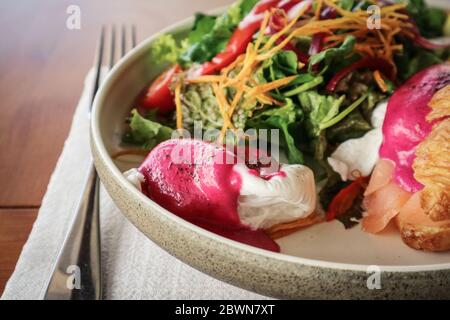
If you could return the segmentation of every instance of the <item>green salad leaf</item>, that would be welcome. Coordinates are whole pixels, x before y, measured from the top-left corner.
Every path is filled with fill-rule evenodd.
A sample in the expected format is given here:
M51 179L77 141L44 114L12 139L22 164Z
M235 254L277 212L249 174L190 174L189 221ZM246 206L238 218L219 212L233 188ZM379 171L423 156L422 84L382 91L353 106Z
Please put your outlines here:
M339 109L346 97L343 95L338 98L336 98L330 95L322 95L315 91L307 91L299 94L298 99L299 97L300 104L307 115L306 120L307 118L306 126L310 137L317 137L323 129L322 126L339 114Z
M189 65L193 63L202 63L210 60L225 48L234 30L243 18L244 18L257 2L259 0L240 0L229 7L226 13L220 16L211 16L203 14L197 14L194 25L193 30L189 33L186 50L180 55L180 62L185 65Z
M284 146L286 150L288 159L291 164L303 164L304 160L302 152L296 147L294 138L291 133L290 128L297 122L301 120L302 116L301 110L295 107L291 99L286 99L286 102L285 106L281 107L272 108L259 113L247 121L247 125L252 128L262 129L263 128L273 128L281 130L284 142Z
M345 109L341 112L331 119L322 122L319 127L322 130L329 128L337 124L343 120L352 112L366 100L368 96L368 94L364 94Z
M398 66L398 75L401 80L404 81L423 69L436 64L442 63L446 57L447 53L445 52L440 53L438 52L411 46L413 45L404 44L405 48L403 54L396 57L395 58L396 65Z
M292 97L299 94L300 92L307 91L322 84L324 80L322 76L317 76L307 73L299 73L298 66L298 59L296 53L290 50L282 50L276 54L270 59L264 62L262 66L255 73L255 78L259 84L270 82L297 74L297 77L282 89L276 89L272 94L276 99L283 100L288 97Z
M155 39L150 48L150 54L152 61L155 65L165 63L170 63L172 64L177 62L180 55L183 51L183 47L178 44L173 35L169 34L164 34Z
M340 47L330 48L326 50L320 52L310 57L308 69L310 73L313 73L313 66L314 66L320 63L322 68L320 74L324 73L330 66L333 62L339 60L343 60L352 53L353 49L355 45L356 41L355 37L351 36L347 36L343 42Z
M438 8L433 7L429 7L424 0L409 0L408 3L407 10L415 21L419 29L421 35L428 38L439 37L443 35L444 27L447 19L447 15L445 11Z
M124 137L124 142L133 144L141 146L143 149L150 150L154 148L158 144L162 142L171 138L172 133L174 130L157 122L147 119L140 115L136 109L131 110L130 127L130 131Z
M188 38L188 44L191 45L195 43L200 42L205 35L211 32L211 31L214 27L216 23L217 17L213 16L206 15L201 13L196 13L195 18L194 26L191 32L189 33Z
M354 110L343 120L335 125L331 127L327 130L327 139L332 143L341 143L347 140L359 138L373 128L370 123L366 121L359 110Z
M338 3L339 7L340 7L345 10L349 11L353 8L355 1L356 0L340 0Z
M188 45L186 50L180 57L182 64L189 65L195 62L198 63L202 63L210 60L219 52L223 51L228 41L232 34L232 31L235 25L228 24L228 20L202 14L197 14L193 29L188 37Z
M298 62L297 55L293 51L287 50L282 50L272 57L269 69L269 73L268 77L270 81L272 81L296 74L298 73L297 68L298 70Z

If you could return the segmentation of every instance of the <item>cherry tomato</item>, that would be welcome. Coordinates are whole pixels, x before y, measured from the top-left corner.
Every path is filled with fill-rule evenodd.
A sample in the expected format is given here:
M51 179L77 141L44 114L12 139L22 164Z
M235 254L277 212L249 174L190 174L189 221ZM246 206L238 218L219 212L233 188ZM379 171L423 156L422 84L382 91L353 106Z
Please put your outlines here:
M174 96L169 86L173 79L175 75L182 71L181 67L177 64L167 70L155 79L147 91L145 95L141 101L141 106L146 109L157 109L158 113L163 114L167 113L175 109L175 105Z

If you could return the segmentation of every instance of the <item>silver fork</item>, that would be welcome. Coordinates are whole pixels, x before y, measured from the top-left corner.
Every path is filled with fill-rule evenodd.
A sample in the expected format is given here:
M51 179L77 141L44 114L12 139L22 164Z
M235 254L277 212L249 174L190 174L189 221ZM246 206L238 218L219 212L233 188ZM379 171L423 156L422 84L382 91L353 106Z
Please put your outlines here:
M91 161L89 174L73 221L58 257L48 284L44 299L49 300L61 299L68 300L98 300L102 298L102 285L99 214L99 180L94 166ZM121 58L125 55L129 47L133 48L136 44L136 33L134 25L128 28L123 25L120 29L120 43L117 43L115 26L110 27L109 53L105 44L107 31L105 27L102 27L95 62L95 74L89 114L96 94L101 83L104 57L109 59L107 66L109 70L115 65L116 46L119 45Z

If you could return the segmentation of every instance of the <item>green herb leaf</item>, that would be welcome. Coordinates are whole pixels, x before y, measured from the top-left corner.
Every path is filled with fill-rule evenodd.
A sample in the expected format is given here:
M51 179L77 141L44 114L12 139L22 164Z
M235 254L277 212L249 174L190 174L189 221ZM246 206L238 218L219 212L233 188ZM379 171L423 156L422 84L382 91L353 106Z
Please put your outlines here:
M286 104L282 107L278 107L266 110L254 116L246 122L249 127L261 129L262 128L273 128L280 129L283 136L289 162L293 164L303 164L304 160L302 152L296 147L294 139L290 131L290 127L298 121L300 120L302 115L300 110L296 108L291 99L286 99Z
M406 80L421 70L430 66L441 63L449 56L445 51L441 53L438 52L416 47L410 44L406 43L404 45L405 48L403 54L395 57L395 61L398 68L398 72L400 79L404 81Z
M306 91L298 95L301 106L307 115L307 121L306 126L310 136L313 137L317 137L324 128L324 124L329 122L339 113L339 109L345 99L344 95L338 98L336 98L330 95L322 95L314 91Z
M172 35L168 34L163 34L156 39L151 45L150 50L150 54L152 61L155 65L165 63L176 63L179 57L183 50L176 41Z
M285 97L290 97L312 89L318 86L323 83L323 79L324 80L322 76L316 76L318 77L314 77L309 81L304 83L291 90L284 93ZM291 87L294 82L299 83L298 79L303 80L307 77L306 74L305 75L301 75L291 83L290 84Z
M355 0L340 0L338 3L339 7L340 7L345 10L349 11L353 8Z
M367 98L368 94L362 95L359 99L354 102L343 111L339 114L330 120L324 121L320 124L320 129L323 130L333 126L341 121L349 114L354 110Z
M195 20L193 30L189 33L188 38L188 42L189 44L193 44L202 40L203 36L211 32L215 25L217 17L213 16L206 15L201 13L197 13L195 16Z
M417 25L422 36L429 38L435 37L439 37L443 35L444 27L447 19L447 15L445 11L440 9L428 6L424 0L409 0L408 2L407 11L411 14Z
M335 143L341 143L347 140L359 138L373 128L364 118L359 110L355 110L347 116L344 120L333 126L327 130L327 137L330 142Z
M159 123L145 118L140 115L136 109L131 110L130 127L130 132L124 137L124 141L132 144L139 145L143 148L147 150L151 150L158 144L163 141L170 139L173 131L173 129L169 127L163 125Z
M226 13L218 17L201 14L197 14L193 29L188 36L188 40L187 47L180 57L180 61L183 65L187 66L193 63L202 63L210 60L225 48L234 30L242 19L244 18L257 2L257 0L240 0L229 7Z
M322 65L322 70L318 73L321 74L326 71L331 64L335 61L339 59L341 60L344 59L351 54L355 45L356 41L355 37L351 36L347 36L341 46L337 48L330 48L314 55L310 57L309 66L309 72L313 74L313 66L319 63Z
M297 74L298 64L298 60L296 54L292 51L288 51L284 50L279 52L272 58L272 62L271 67L275 76L271 79L272 81L283 78L288 76Z

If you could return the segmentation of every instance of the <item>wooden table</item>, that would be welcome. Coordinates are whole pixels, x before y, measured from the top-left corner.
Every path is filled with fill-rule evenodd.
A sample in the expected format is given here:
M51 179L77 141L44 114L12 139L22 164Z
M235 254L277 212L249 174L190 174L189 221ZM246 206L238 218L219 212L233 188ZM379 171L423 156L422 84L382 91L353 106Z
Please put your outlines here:
M92 62L101 24L136 24L138 42L158 30L198 11L208 10L232 2L232 0L95 0L1 0L0 5L0 69L0 262L0 295L10 276L35 220L51 174L61 151L70 126L73 113L81 91L84 77ZM78 5L81 10L81 30L70 30L66 27L67 9L71 5Z

